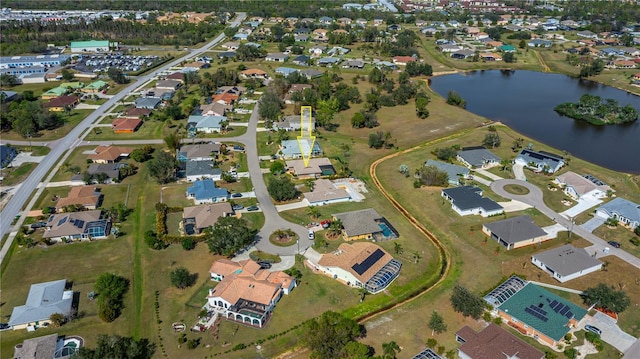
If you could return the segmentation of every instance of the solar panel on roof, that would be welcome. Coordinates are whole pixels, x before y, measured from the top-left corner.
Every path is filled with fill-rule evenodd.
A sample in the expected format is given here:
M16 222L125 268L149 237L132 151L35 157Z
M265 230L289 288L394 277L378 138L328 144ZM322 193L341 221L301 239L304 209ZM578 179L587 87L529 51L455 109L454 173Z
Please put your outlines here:
M376 249L373 253L362 262L357 264L354 264L352 267L353 270L360 275L364 273L374 264L381 258L384 256L384 252L380 249Z
M69 216L66 216L64 217L58 221L57 227L58 226L59 226L63 224L67 221L68 217Z
M569 311L569 307L568 306L564 306L558 313L561 315L565 315L566 312Z
M573 313L570 311L569 311L564 315L568 318L572 318L573 317Z
M550 307L555 310L555 307L558 303L558 301L554 299L550 304Z
M557 313L561 311L565 307L564 304L560 303L558 303L554 309L555 312Z
M79 228L82 228L84 225L85 221L83 220L76 220L75 222L75 226Z

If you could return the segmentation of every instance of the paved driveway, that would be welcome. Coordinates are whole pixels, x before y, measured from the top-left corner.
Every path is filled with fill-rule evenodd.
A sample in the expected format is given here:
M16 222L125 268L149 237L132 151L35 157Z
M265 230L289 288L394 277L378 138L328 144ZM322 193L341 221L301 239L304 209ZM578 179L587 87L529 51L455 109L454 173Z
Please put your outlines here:
M606 219L602 217L596 215L588 221L581 225L579 226L586 230L590 232L592 232L596 229L601 225L605 223Z
M600 312L596 312L595 316L586 316L579 324L579 329L584 329L584 326L588 324L597 327L602 331L601 338L603 341L613 346L621 352L623 353L633 345L636 340L636 338L626 333L620 329L614 319Z
M560 214L566 218L574 218L579 214L590 209L590 208L594 207L602 202L602 200L589 196L583 199L579 199L576 205L561 213Z
M514 175L517 180L526 181L526 177L524 173L524 165L515 163L512 168Z
M39 163L47 156L31 156L32 152L20 152L14 159L11 163L11 165L15 168L16 168L25 163L31 162L32 163Z

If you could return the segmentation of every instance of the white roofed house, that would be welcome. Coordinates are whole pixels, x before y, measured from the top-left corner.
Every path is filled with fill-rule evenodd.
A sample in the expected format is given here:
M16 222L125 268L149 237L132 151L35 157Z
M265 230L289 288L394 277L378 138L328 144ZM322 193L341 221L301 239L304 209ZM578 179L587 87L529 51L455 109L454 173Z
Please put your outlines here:
M273 130L278 130L282 129L288 131L300 131L302 128L306 131L311 131L315 130L315 118L312 117L311 121L302 121L301 116L297 115L290 115L282 118L282 120L277 122L273 122Z
M72 314L73 290L66 290L66 279L59 280L35 284L31 285L25 305L14 307L8 323L14 330L19 329L37 328L49 325L51 315L57 313L61 314L66 317Z
M191 115L188 120L187 129L191 131L209 133L217 133L221 132L224 126L223 125L228 122L227 117L223 116L210 116L212 115L201 116Z
M562 283L602 269L602 262L594 257L588 254L584 248L576 248L568 244L543 252L532 255L532 263L549 274L555 279Z
M640 226L640 205L623 198L617 197L596 209L596 215L607 219L611 218L619 221L619 223L633 230Z
M220 259L212 264L209 272L211 280L220 282L213 289L209 290L206 307L229 320L259 328L263 328L270 318L276 304L282 296L290 293L297 285L294 278L281 271L271 272L263 269L255 262L251 260L236 262L226 259Z
M298 140L282 140L280 147L280 154L283 159L295 159L302 158L304 153L310 153L312 157L318 157L323 155L322 149L320 147L317 141L313 141L309 139L303 139L299 142Z
M314 182L313 191L302 193L311 206L317 206L341 202L349 201L353 200L348 191L343 188L339 187L328 179L319 179Z

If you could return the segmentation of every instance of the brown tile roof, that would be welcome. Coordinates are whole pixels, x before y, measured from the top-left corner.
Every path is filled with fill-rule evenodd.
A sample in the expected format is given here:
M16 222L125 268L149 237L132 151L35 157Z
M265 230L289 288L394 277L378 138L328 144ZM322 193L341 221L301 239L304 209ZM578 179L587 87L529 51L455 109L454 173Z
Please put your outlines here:
M90 210L92 211L75 212L56 214L47 224L47 228L43 236L45 238L68 236L78 235L83 233L84 229L75 225L74 222L79 220L84 222L85 227L87 223L100 220L101 214L101 210ZM66 221L62 219L67 218Z
M135 107L129 109L125 112L125 116L130 117L145 117L149 116L152 112L150 109L136 108Z
M53 107L62 107L71 106L79 102L79 97L75 96L71 96L63 95L56 98L50 99L47 103L43 104L43 106L48 108Z
M508 357L516 357L520 359L543 359L545 354L515 336L499 326L492 323L489 326L477 333L467 325L455 334L464 339L465 343L460 346L458 350L475 359L492 359Z
M353 242L352 244L342 243L335 252L323 255L317 264L326 267L338 267L350 273L362 283L366 283L368 281L393 258L390 254L376 244L365 242ZM363 262L379 249L383 252L383 256L369 266L362 274L358 274L352 267Z
M253 68L249 69L248 69L241 72L243 75L266 75L266 72L262 70Z
M175 72L166 76L165 75L165 79L170 80L175 80L184 83L184 74L180 72Z
M96 187L90 186L80 186L71 188L67 197L61 198L57 201L56 208L61 208L70 205L81 205L87 207L92 206L97 207L101 194L98 192Z
M413 57L409 56L396 56L394 57L393 58L393 62L405 63L412 62L416 61L417 60Z
M305 166L305 161L301 159L299 160L287 160L286 165L287 169L292 170L297 176L320 175L322 172L320 166L332 166L331 161L325 157L320 158L311 158L308 162L308 166Z
M263 269L255 262L251 260L246 260L238 262L233 262L227 259L222 259L213 263L210 269L210 273L216 273L224 276L223 280L215 287L210 296L218 296L230 303L235 304L238 300L243 299L267 305L279 295L280 287L289 287L294 278L283 272L269 272Z
M122 156L128 156L132 152L131 148L112 146L99 146L94 150L95 154L88 155L88 158L95 161L97 160L108 161L114 161L118 160Z
M112 126L114 131L134 131L142 124L142 120L133 118L117 118L112 121Z
M238 95L233 94L226 92L221 94L215 95L213 97L213 102L223 101L226 104L231 104L236 101L239 97Z
M233 213L233 212L230 202L221 203L187 207L183 208L183 218L194 218L198 229L207 228L214 225L220 217L224 217Z
M217 103L219 102L212 102L211 104L207 104L203 105L200 106L200 110L202 111L202 115L212 115L223 116L226 112L234 110L232 105Z
M193 62L185 64L184 67L197 68L202 68L206 66L207 64L207 63L199 61L195 62Z

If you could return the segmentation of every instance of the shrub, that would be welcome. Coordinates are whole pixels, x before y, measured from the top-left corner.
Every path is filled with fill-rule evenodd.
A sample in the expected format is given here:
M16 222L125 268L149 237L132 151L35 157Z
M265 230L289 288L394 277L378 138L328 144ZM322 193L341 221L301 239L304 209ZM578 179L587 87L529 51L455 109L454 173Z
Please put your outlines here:
M196 245L196 243L193 239L188 237L189 238L186 238L182 239L181 244L183 248L184 249L188 251L194 249Z

